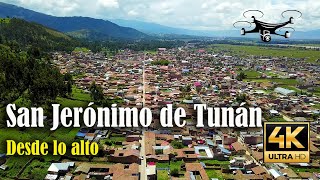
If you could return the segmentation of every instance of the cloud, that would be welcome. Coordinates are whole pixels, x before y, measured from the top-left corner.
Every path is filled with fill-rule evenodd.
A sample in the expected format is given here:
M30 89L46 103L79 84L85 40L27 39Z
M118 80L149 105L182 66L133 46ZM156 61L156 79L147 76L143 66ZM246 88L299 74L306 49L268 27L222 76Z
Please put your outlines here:
M98 0L97 3L99 5L103 7L104 8L119 8L119 4L117 0Z
M320 28L320 1L308 0L244 0L240 2L233 0L225 0L221 1L215 0L152 0L92 0L90 1L84 0L8 0L3 0L3 2L7 2L40 12L58 16L87 16L97 18L108 19L112 18L141 20L158 23L169 26L193 29L204 29L213 30L232 29L233 22L246 19L242 15L243 12L250 9L258 9L264 12L264 16L262 20L273 23L285 21L289 18L282 18L281 14L284 10L293 9L299 10L303 13L303 17L296 21L295 28L299 30L307 30Z

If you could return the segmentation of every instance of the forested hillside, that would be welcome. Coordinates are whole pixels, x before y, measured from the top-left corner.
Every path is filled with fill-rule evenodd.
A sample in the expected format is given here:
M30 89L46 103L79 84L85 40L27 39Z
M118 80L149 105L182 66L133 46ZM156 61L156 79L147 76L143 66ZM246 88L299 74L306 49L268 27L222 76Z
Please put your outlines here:
M9 18L5 18L0 20L0 44L5 44L15 49L19 50L23 50L31 46L38 47L44 51L50 51L57 50L70 51L74 49L80 43L64 34L35 23L31 23L21 19L14 18L10 19Z
M0 121L0 127L4 122L5 116L3 112L5 106L19 99L27 102L26 104L37 106L42 106L51 101L55 100L57 96L67 96L72 90L72 78L68 75L63 75L53 66L47 53L53 50L73 50L78 42L63 34L49 29L37 24L27 22L23 20L12 18L14 19L1 19L0 24Z

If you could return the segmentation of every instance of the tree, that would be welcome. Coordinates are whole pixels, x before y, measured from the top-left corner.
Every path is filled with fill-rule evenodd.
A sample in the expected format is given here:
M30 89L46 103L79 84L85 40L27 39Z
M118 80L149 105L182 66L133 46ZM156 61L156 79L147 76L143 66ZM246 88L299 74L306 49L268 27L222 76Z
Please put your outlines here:
M244 72L240 72L236 78L238 81L241 81L247 77L247 76Z
M66 86L66 90L65 90L68 95L71 95L72 93L73 78L71 74L68 73L64 75L64 79Z
M246 94L241 94L236 97L236 101L240 103L242 102L246 102L247 98Z
M177 168L175 168L171 170L170 175L175 177L179 177L179 169Z
M185 93L192 91L191 90L191 86L189 85L185 85L187 86L180 87L179 90Z
M90 93L91 91L91 96L94 101L100 103L104 100L104 96L102 87L96 84L95 81L93 81L89 88Z
M176 149L182 149L184 147L182 143L176 140L175 140L171 142L171 146Z

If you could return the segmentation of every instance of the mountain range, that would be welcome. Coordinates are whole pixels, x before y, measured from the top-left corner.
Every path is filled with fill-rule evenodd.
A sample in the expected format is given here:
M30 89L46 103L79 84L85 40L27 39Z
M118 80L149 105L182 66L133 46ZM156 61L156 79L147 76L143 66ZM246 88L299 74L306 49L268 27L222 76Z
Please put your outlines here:
M102 38L106 39L107 38L140 38L147 37L147 35L132 28L122 27L109 21L105 20L97 19L86 17L57 17L48 15L30 10L20 7L4 3L0 3L0 17L14 17L23 19L28 21L35 22L59 31L73 35L81 37L85 37L89 38L94 37L101 39Z
M112 19L109 20L121 26L134 28L142 32L149 34L173 34L184 35L197 36L218 37L240 37L259 38L259 34L249 34L245 36L240 35L240 30L223 30L219 31L199 30L194 30L179 28L175 28L158 24L149 22L146 22L134 20ZM290 39L320 39L320 30L312 30L310 31L298 31L294 32L292 38ZM282 37L279 38L283 39Z
M28 21L35 22L78 38L87 38L93 40L104 40L112 38L137 39L155 37L168 37L166 35L183 35L194 36L217 37L240 37L259 38L259 34L249 34L245 36L241 36L239 30L225 30L219 31L197 30L192 30L188 29L171 27L155 23L133 20L115 19L105 20L86 17L58 17L44 14L13 5L0 2L0 17L17 17ZM304 31L300 31L294 32L291 39L320 39L320 30ZM181 36L173 36L177 38Z
M8 45L12 48L22 50L27 50L31 47L35 47L40 49L44 51L52 51L56 50L63 51L72 51L76 47L80 45L80 42L69 36L65 34L46 27L42 25L33 22L29 22L22 19L14 18L11 19L7 18L2 18L0 21L0 44Z

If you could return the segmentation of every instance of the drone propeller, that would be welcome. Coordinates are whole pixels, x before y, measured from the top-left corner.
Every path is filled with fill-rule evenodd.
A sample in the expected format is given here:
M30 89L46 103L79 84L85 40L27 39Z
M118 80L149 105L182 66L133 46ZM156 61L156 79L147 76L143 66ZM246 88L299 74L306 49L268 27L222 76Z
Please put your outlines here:
M278 32L282 32L283 29L291 29L292 31L291 32L295 32L295 29L293 27L283 27L278 29ZM289 32L290 32L290 31Z
M236 24L241 23L246 23L251 25L247 28L250 28L252 25L252 23L248 21L238 21L233 24L234 28L238 29L240 28L236 27Z
M289 12L296 12L300 14L300 16L295 18L296 19L301 18L302 17L302 13L300 11L296 10L285 10L287 11L283 11L281 15L284 19L286 17L283 15Z
M259 12L261 15L262 16L258 18L262 18L264 15L264 13L262 11L258 10L248 10L244 12L243 15L245 18L249 18L251 17L246 17L246 13L251 12Z

